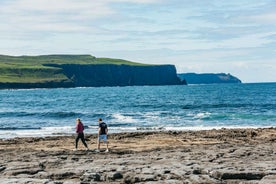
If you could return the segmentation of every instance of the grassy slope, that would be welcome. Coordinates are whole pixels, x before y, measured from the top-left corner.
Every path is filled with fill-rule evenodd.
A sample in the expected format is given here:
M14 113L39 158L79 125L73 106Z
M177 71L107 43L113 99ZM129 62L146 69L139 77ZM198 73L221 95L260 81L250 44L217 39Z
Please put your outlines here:
M68 79L62 72L60 68L56 67L52 67L44 66L46 64L107 64L114 64L119 65L126 64L124 65L143 66L152 66L150 65L142 64L119 59L101 58L96 58L90 55L53 55L31 56L10 56L0 55L0 82L25 82L30 83L50 81L60 81Z

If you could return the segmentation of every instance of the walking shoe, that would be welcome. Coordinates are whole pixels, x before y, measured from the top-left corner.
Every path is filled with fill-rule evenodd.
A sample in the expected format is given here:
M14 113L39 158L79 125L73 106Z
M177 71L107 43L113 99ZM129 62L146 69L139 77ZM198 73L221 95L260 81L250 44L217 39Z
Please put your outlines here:
M110 151L108 150L107 148L105 151L106 153Z

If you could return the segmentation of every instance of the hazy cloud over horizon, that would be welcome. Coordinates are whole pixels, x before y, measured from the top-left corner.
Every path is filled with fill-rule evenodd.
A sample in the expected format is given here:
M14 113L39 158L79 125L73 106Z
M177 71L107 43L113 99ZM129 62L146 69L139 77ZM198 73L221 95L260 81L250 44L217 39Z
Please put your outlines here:
M69 54L89 54L99 57L121 58L137 62L163 64L172 64L176 65L178 72L217 73L223 72L230 73L238 77L244 82L276 82L276 66L275 62L276 50L276 0L235 0L231 1L211 0L206 1L198 0L76 0L1 0L0 5L0 54L13 55Z

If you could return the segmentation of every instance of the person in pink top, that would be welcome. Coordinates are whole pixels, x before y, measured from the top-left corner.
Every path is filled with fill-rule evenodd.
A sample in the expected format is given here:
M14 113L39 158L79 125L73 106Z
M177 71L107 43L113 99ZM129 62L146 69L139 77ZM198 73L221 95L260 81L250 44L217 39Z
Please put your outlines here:
M88 149L88 147L85 141L84 137L84 133L83 130L84 132L84 127L79 117L78 119L77 117L76 122L76 133L77 133L75 141L75 149L73 150L77 150L78 148L78 142L80 138L83 144L86 148L87 151Z

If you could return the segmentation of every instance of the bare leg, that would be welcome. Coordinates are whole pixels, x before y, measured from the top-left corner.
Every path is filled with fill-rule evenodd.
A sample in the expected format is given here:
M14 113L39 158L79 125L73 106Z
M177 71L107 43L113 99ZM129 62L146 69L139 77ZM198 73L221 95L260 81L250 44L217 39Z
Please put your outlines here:
M108 141L106 141L106 148L108 151Z
M98 137L98 144L97 145L99 151L100 149L100 141Z

